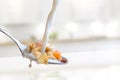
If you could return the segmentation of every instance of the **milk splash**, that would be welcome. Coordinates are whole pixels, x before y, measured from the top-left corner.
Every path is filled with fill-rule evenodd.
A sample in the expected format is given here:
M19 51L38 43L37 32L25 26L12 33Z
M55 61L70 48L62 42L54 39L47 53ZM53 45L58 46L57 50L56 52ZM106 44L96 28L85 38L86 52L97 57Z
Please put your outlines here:
M46 26L44 34L42 41L43 46L42 47L42 51L40 52L45 53L46 43L48 42L49 38L50 31L52 27L53 21L54 23L54 18L56 13L56 9L58 5L59 0L53 0L52 8L49 13L47 19Z

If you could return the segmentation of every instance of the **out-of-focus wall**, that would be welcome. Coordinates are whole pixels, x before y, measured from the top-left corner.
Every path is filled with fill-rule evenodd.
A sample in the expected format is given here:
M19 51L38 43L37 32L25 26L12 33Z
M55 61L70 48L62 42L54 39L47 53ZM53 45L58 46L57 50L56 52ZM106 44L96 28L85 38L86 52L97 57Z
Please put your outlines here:
M9 0L11 1L7 0L0 0L0 24L27 24L25 23L29 24L33 24L43 22L47 21L46 20L46 18L50 9L51 9L52 1L53 0ZM71 8L70 10L71 4L70 6L71 2L70 0L61 0L58 8L57 13L56 22L61 22L65 23L65 21L69 21L69 20L71 16Z
M59 3L60 1L58 8L56 17L55 21L56 19L55 23L65 23L71 21L87 21L102 20L107 21L105 20L115 19L119 19L120 15L120 4L119 6L120 1L118 0L60 0ZM47 15L51 7L52 1L53 0L0 0L0 23L2 24L6 24L29 23L36 23L45 22Z
M108 37L106 38L120 37L120 31L119 33L120 27L120 4L119 6L120 2L119 0L60 0L60 1L55 18L55 21L53 25L52 32L57 32L57 38L60 39L79 39L83 38L100 37ZM23 39L25 40L29 38L30 37L38 38L42 38L43 32L44 32L45 24L49 10L51 9L52 0L0 0L0 24L6 26L5 28L12 33L19 39ZM21 37L19 36L24 35L25 33L26 37L25 36ZM19 32L18 30L19 28ZM21 32L22 30L22 34Z

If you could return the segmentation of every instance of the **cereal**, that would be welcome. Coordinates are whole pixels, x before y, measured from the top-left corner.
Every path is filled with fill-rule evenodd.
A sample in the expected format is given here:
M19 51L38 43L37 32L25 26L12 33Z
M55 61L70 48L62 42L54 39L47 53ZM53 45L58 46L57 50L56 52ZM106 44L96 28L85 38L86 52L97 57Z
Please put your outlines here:
M43 55L41 52L42 47L42 43L33 43L28 46L28 51L32 53L36 58L38 63L47 64L49 59L53 59L60 60L62 59L60 52L53 49L49 46L46 46L45 52Z

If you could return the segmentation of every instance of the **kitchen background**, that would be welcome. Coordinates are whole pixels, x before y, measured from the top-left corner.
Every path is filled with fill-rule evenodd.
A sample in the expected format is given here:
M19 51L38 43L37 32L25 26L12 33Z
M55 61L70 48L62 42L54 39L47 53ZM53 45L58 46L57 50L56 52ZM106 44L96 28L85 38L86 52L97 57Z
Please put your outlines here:
M3 67L0 67L0 70L5 69L2 71L0 71L0 80L18 80L22 78L24 78L21 80L71 80L75 79L88 80L120 80L119 73L120 75L120 18L120 1L118 0L59 0L59 4L55 18L55 21L51 30L50 38L50 42L51 42L54 48L61 51L63 55L67 55L66 57L70 58L71 63L64 65L62 69L57 66L54 66L48 67L40 65L40 69L38 68L28 69L28 67L24 69L23 68L26 66L22 66L22 70L21 72L21 65L23 64L17 64L17 62L14 62L14 59L19 61L18 62L20 63L19 58L21 56L20 52L17 47L13 42L12 40L11 40L2 33L0 33L0 60L1 66L3 63ZM25 44L29 44L28 43L41 41L44 32L47 16L50 9L51 8L52 0L0 0L0 27L4 28L18 39ZM5 62L11 60L12 65L8 67L4 67L9 65ZM72 61L73 62L77 63L74 65L72 65ZM16 66L18 70L14 69ZM55 70L52 68L56 68Z

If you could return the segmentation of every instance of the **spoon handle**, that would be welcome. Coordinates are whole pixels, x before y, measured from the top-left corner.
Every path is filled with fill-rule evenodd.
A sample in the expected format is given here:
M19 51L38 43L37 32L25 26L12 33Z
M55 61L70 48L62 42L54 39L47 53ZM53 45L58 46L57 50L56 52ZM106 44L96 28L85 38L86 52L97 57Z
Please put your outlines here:
M20 50L20 52L23 48L24 50L25 45L21 44L21 42L15 38L5 30L1 28L0 27L0 31L10 38L11 39L16 43Z

